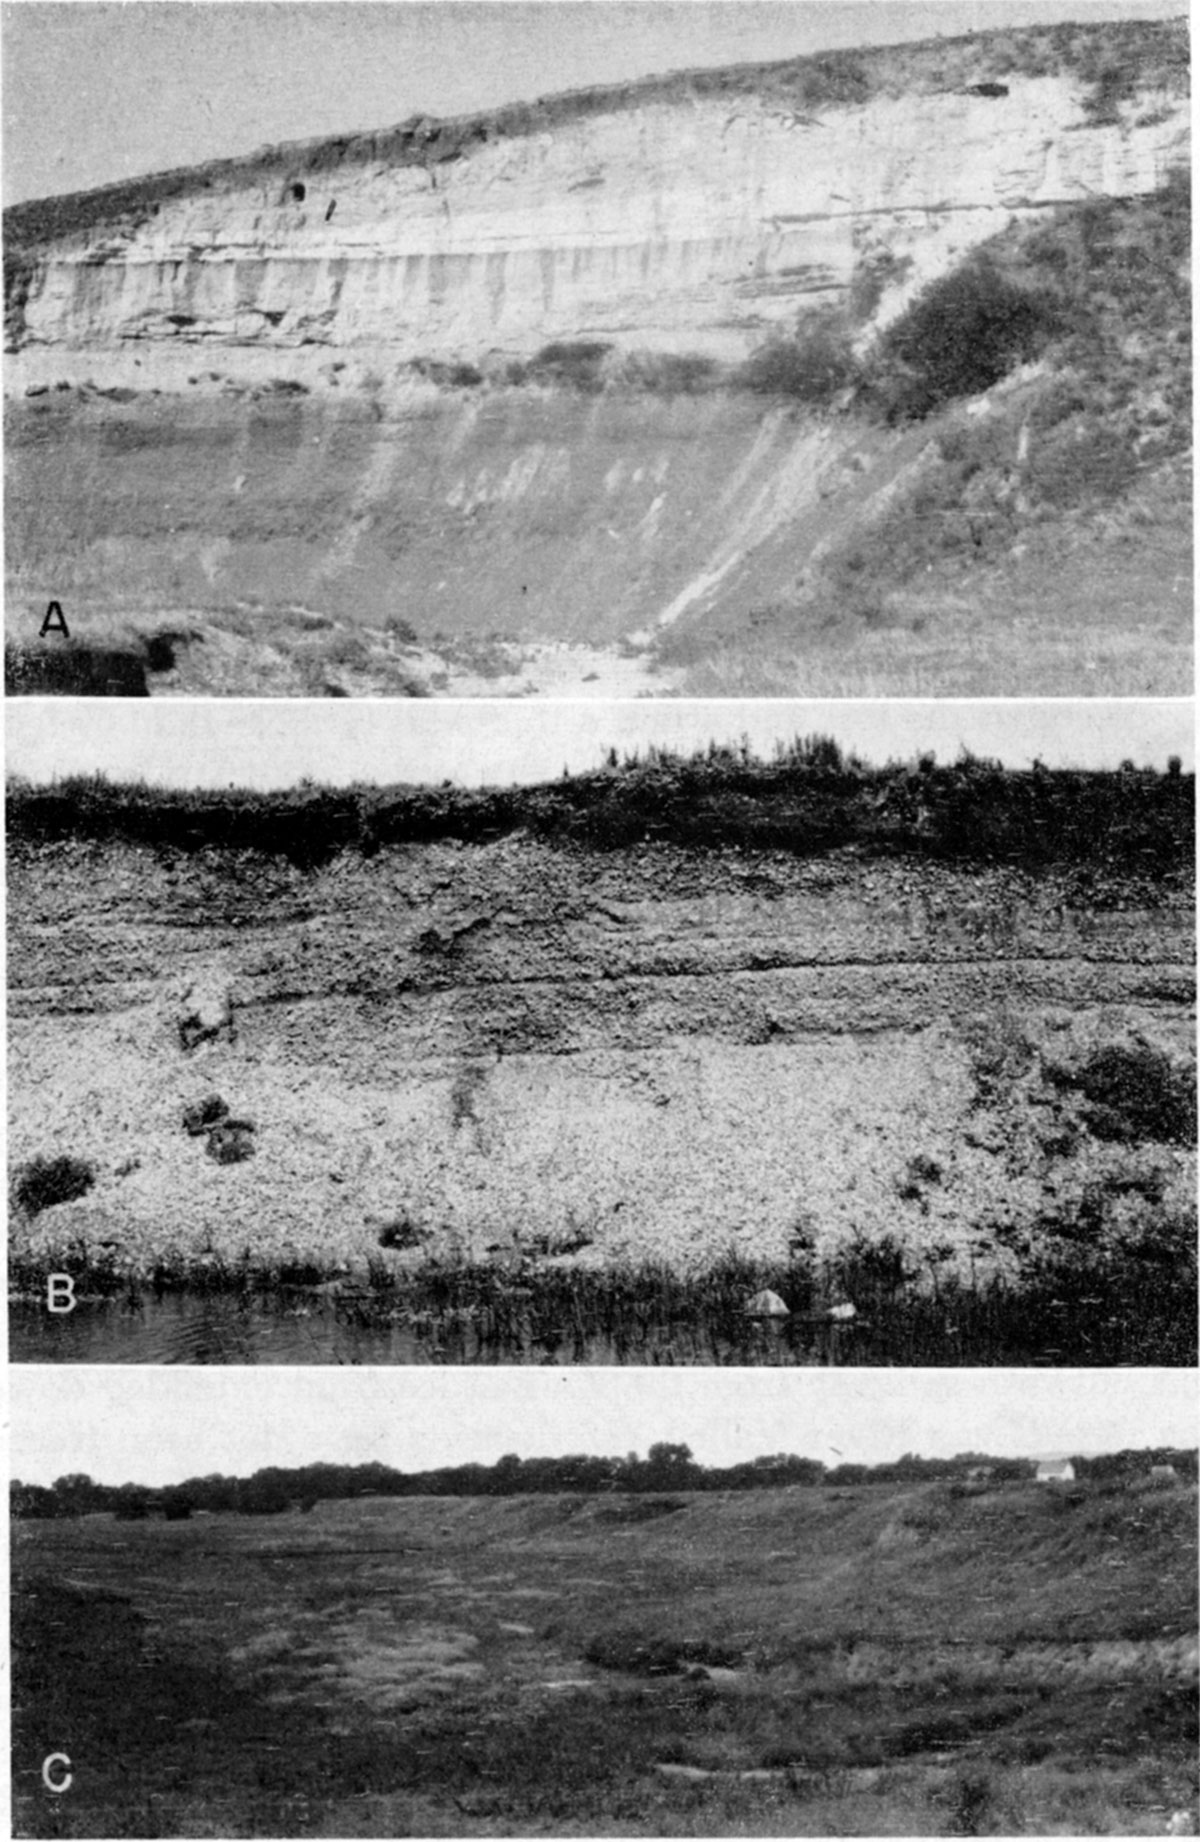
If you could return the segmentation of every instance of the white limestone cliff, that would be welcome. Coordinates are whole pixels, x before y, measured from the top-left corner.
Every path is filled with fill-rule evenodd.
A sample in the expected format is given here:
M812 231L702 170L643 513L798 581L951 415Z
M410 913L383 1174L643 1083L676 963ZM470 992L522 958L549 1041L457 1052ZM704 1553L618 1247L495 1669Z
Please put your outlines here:
M599 339L620 347L739 357L807 305L843 301L855 274L884 256L892 280L876 307L876 324L894 314L925 281L1017 217L1093 197L1150 193L1186 155L1189 121L1184 83L1160 80L1097 120L1079 74L1006 75L1002 83L937 82L930 46L921 82L880 88L864 101L788 106L778 84L720 90L640 86L612 101L585 98L541 131L464 133L450 158L390 157L386 144L304 145L179 176L136 209L92 213L92 223L44 238L28 253L10 384L61 374L65 353L89 353L91 374L113 381L149 350L167 385L206 348L224 372L269 351L273 368L317 386L332 352L386 367L416 357L473 360L490 351L526 355L555 339Z

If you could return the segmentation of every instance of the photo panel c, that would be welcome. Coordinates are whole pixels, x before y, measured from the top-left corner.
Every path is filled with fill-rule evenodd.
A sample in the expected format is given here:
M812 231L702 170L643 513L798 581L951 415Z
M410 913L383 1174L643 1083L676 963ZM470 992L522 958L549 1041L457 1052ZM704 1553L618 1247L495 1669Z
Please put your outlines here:
M14 1835L253 1836L1191 1834L1195 1831L1196 1373L1183 1370L1030 1370L918 1371L354 1370L19 1369L13 1372Z

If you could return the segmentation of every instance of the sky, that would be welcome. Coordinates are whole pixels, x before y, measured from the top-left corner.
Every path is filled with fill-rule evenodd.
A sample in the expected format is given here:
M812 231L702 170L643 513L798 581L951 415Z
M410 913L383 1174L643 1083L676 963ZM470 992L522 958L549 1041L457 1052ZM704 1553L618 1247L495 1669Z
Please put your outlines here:
M37 782L100 770L118 780L143 778L163 785L286 787L305 777L331 784L453 781L468 786L545 780L598 767L610 745L623 752L655 743L685 750L747 735L758 753L770 757L775 741L827 733L875 763L932 750L943 763L955 760L963 749L1019 767L1038 757L1048 766L1115 766L1125 759L1162 769L1178 753L1189 770L1195 762L1192 700L938 700L816 701L780 700L569 702L399 700L125 701L117 724L105 699L9 700L6 715L7 770Z
M417 114L459 114L560 91L682 68L791 57L824 49L964 33L993 26L1073 19L1166 17L1186 13L1185 0L518 0L406 0L398 5L356 0L251 0L7 0L3 12L4 203L88 187L138 174L253 151L262 144L387 127Z
M1179 1370L853 1370L419 1369L139 1369L41 1365L10 1368L11 1475L38 1484L80 1470L105 1483L135 1481L156 1485L213 1472L243 1475L266 1465L380 1462L405 1471L518 1456L646 1454L655 1442L687 1443L700 1463L719 1465L786 1451L828 1463L889 1461L912 1451L931 1458L973 1450L999 1455L1042 1457L1196 1443L1196 1374Z

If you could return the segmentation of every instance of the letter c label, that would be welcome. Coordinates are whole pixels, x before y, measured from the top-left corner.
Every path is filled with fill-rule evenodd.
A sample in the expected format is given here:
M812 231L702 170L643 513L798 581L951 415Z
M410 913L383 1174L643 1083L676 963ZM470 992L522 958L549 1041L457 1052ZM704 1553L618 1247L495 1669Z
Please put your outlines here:
M62 1753L52 1753L45 1758L42 1765L42 1778L47 1789L53 1793L59 1794L68 1790L73 1782L73 1773L68 1769L61 1778L52 1777L52 1768L60 1765L69 1768L71 1763L69 1757Z

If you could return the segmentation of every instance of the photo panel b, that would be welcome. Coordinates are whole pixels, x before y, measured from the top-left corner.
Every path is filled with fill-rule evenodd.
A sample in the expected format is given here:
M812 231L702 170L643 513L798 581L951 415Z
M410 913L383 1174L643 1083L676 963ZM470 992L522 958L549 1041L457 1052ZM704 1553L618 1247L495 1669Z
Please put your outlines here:
M588 1365L1190 1365L1196 1353L1193 707L1179 702L428 704L133 703L38 701L8 707L9 1246L11 1350L16 1361Z

